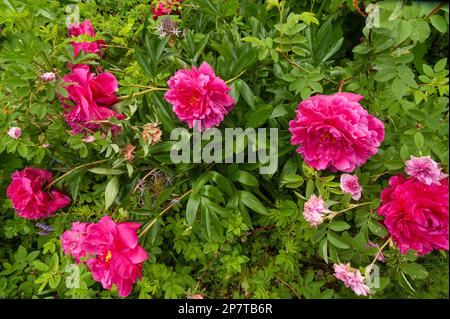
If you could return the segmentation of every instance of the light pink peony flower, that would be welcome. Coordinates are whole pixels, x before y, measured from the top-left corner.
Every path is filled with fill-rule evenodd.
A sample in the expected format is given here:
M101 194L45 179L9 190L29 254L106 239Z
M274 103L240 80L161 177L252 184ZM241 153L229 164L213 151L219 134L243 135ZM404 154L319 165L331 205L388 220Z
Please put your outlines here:
M345 287L350 288L358 295L367 296L370 292L370 288L364 284L364 278L361 274L359 270L350 267L350 264L344 264L334 264L333 266L335 273L335 277L340 280L344 283Z
M320 196L318 198L314 193L304 205L304 210L303 215L305 219L310 225L310 226L315 227L319 226L323 221L323 214L327 212L328 212L328 210L325 206L325 202L323 200Z
M54 81L56 78L56 76L54 72L47 72L45 73L41 75L40 74L40 79L47 82Z
M52 215L55 211L64 207L70 203L71 199L58 190L45 191L44 188L47 184L52 182L52 173L42 169L26 167L23 171L17 171L12 174L12 181L7 190L7 195L11 200L13 205L19 216L30 220L42 218Z
M381 194L381 204L378 210L378 214L385 217L384 223L392 238L399 248L401 253L407 253L409 249L416 250L420 255L424 255L434 249L449 250L449 183L448 178L440 180L440 185L433 184L427 185L414 178L406 178L401 175L390 177L389 183L389 187L383 190Z
M10 137L14 139L18 139L21 135L22 133L21 128L17 127L11 127L8 131L7 133Z
M131 292L133 285L137 279L142 277L142 264L148 257L147 252L139 245L136 233L137 229L141 226L139 223L125 222L115 223L110 216L105 215L96 223L73 223L72 229L65 232L61 237L61 242L64 252L73 256L77 262L84 262L93 275L94 280L101 282L105 289L110 289L113 284L117 286L119 295L127 297Z
M344 174L342 174L340 180L340 186L341 190L345 193L351 194L353 199L355 200L359 200L361 196L362 188L359 184L358 180L358 176L354 175Z
M410 160L405 161L405 171L408 175L417 179L427 185L435 184L440 186L440 180L448 176L448 175L441 172L441 169L438 165L430 156L426 156L418 157L411 156Z
M168 80L169 89L165 95L165 99L173 105L173 109L180 120L188 123L191 128L198 124L199 131L219 125L227 113L233 108L234 100L228 93L231 89L226 84L223 80L215 75L213 70L207 62L203 62L199 68L193 67L192 70L179 70Z
M318 170L330 169L334 171L352 172L355 168L364 164L370 157L374 155L384 138L384 124L379 120L371 115L357 102L364 97L351 93L338 93L331 95L317 95L301 102L298 106L296 119L289 121L292 145L299 145L297 151L304 159L308 165Z
M161 16L169 15L174 14L180 15L181 14L178 8L181 4L183 0L159 0L157 6L153 6L151 9L153 14L153 19L156 20Z
M84 142L89 143L93 143L95 140L94 136L91 135L87 137L82 139Z
M109 107L118 101L116 94L118 87L117 79L110 73L106 72L95 76L90 72L88 67L75 68L72 73L64 77L64 81L73 83L65 87L69 95L68 99L60 97L65 109L65 120L72 129L73 134L87 131L96 131L101 128L100 121L107 121L110 117L115 117L120 120L126 117L113 111ZM113 125L113 129L121 130Z
M66 231L62 234L60 238L62 247L66 255L71 255L75 259L78 264L81 257L86 257L85 243L87 234L87 228L92 223L80 222L74 222L71 229Z

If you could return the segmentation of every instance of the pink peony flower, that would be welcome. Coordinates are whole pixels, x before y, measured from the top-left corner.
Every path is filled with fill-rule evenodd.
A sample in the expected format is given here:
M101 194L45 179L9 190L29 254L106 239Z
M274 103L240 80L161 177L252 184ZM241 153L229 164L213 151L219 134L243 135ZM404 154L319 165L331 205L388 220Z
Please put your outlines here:
M126 117L111 110L109 107L118 101L116 94L118 87L117 79L110 73L106 72L95 76L90 72L88 67L75 68L72 73L64 77L64 81L73 83L65 87L69 95L68 99L61 97L65 113L65 120L72 129L73 135L87 130L92 131L98 131L101 127L99 122L106 122L110 117L115 117L120 120Z
M90 53L99 54L100 56L100 51L102 47L102 45L98 43L98 42L102 40L99 40L95 42L71 42L72 47L73 45L74 53L74 57L77 57L80 52L83 51L86 55L86 53ZM75 68L73 66L69 68L71 69Z
M57 210L64 207L70 203L71 199L58 190L45 191L44 188L47 184L52 182L52 173L42 169L26 167L23 171L17 171L12 174L12 181L7 190L7 195L11 200L14 207L20 217L33 220L46 217L51 215Z
M335 171L352 172L356 167L364 164L377 150L384 138L384 124L379 120L371 115L357 102L364 97L351 93L337 93L332 95L317 95L301 102L298 106L296 119L290 121L291 145L299 145L297 151L304 159L308 165L318 170L329 169Z
M45 73L41 75L40 74L40 79L47 82L53 81L57 78L56 77L55 73L51 72L47 72Z
M22 133L21 128L17 127L11 127L8 131L7 133L10 137L14 139L18 139L21 135Z
M359 184L358 180L358 176L354 175L344 174L342 174L340 180L340 187L343 192L351 194L353 199L355 200L359 200L361 196L362 188Z
M410 249L418 251L419 255L424 255L434 249L449 250L449 187L448 178L440 181L440 185L433 184L427 185L414 178L406 178L401 175L390 177L389 183L389 187L383 190L381 194L381 205L378 210L378 214L385 217L384 223L392 238L399 248L401 253L406 253Z
M69 26L68 35L70 37L74 36L76 37L84 34L93 37L97 34L96 33L89 19L85 19L84 22L80 22L72 24Z
M101 49L105 44L104 40L96 40L94 41L84 41L80 42L72 41L70 43L73 47L74 53L74 57L77 57L80 52L97 54L101 57ZM89 19L85 19L85 21L81 23L76 23L69 26L68 34L70 38L73 36L77 37L81 35L86 35L90 37L95 37L96 33ZM79 67L84 67L88 65L82 64L78 64L72 65L69 61L69 69L73 70Z
M234 100L228 93L231 89L226 84L223 80L215 75L213 70L207 62L203 62L199 68L193 67L192 70L179 70L168 80L169 89L165 95L165 99L173 105L173 109L180 120L188 123L191 128L197 125L200 131L220 124L226 114L233 108Z
M310 225L310 226L315 227L319 226L323 221L323 214L327 212L328 212L328 210L325 206L325 202L323 200L320 196L318 198L314 193L304 205L304 210L303 215L305 219Z
M405 171L408 175L417 179L427 185L435 184L440 185L440 180L448 176L447 174L442 173L440 168L436 162L432 160L430 156L417 157L411 156L411 159L405 162Z
M349 264L344 264L334 264L333 266L335 273L335 277L340 280L344 283L345 287L350 288L358 295L367 296L370 292L370 288L364 284L364 278L361 274L359 270L351 268Z
M157 6L153 6L151 9L153 14L153 19L156 20L161 16L167 15L171 15L173 11L175 11L174 13L179 15L181 14L177 7L181 6L182 0L160 0Z
M74 222L71 229L66 231L62 234L60 238L62 247L66 255L71 255L75 259L78 264L81 257L86 257L85 243L86 239L87 231L87 227L92 223L78 222Z
M106 215L101 218L98 223L82 223L76 222L72 224L72 229L65 232L61 237L61 242L64 252L73 256L77 262L84 262L93 275L94 280L101 282L105 289L110 289L114 283L117 286L119 295L127 297L131 292L133 285L137 279L142 277L142 263L148 258L148 254L138 243L138 238L136 234L137 229L141 226L139 223L125 222L115 223L111 217ZM79 257L85 257L83 261Z

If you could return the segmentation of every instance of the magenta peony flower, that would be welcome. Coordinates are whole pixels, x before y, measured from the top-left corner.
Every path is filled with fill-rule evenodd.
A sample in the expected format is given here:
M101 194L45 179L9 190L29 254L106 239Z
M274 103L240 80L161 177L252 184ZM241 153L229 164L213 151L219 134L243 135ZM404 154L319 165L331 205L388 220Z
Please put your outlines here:
M157 6L153 6L151 9L153 14L153 19L156 20L161 16L170 15L174 13L178 15L180 15L181 14L178 8L181 4L183 0L160 0Z
M77 57L80 52L97 54L101 57L101 49L105 44L104 40L96 40L94 41L85 41L79 42L71 41L70 43L73 47L74 53L74 57ZM68 34L70 38L73 36L77 37L81 35L86 35L92 37L96 36L96 33L89 19L85 19L85 21L81 23L76 23L69 26ZM81 64L77 64L73 65L69 61L69 69L73 70L79 67L83 67L88 65Z
M101 41L103 40L99 40L95 42L71 42L72 47L73 45L74 53L74 57L77 57L80 52L81 51L82 51L86 54L87 53L92 53L100 55L100 51L102 47L103 46L97 42ZM74 67L73 65L70 69L71 69L75 68Z
M291 145L299 145L297 151L304 159L308 165L318 170L329 168L334 171L352 172L356 167L364 164L377 150L384 138L384 124L379 120L371 115L357 102L364 97L351 93L337 93L332 95L317 95L301 102L298 106L296 119L290 121Z
M94 280L101 282L105 289L110 289L114 283L117 286L119 295L127 297L131 292L133 285L137 279L142 277L142 263L148 258L148 254L138 243L138 238L136 234L137 229L141 226L139 223L125 222L115 223L111 217L106 215L101 218L98 223L82 223L76 222L72 224L72 229L65 232L61 237L61 242L63 250L67 255L72 255L76 261L85 263L92 273ZM80 257L85 257L83 261Z
M71 199L58 190L45 191L44 188L47 184L52 182L52 173L42 169L26 167L23 171L17 171L12 174L12 181L7 190L7 195L11 200L13 205L19 216L30 220L42 218L52 215L55 211L64 207L70 203Z
M427 185L435 184L440 185L440 180L448 176L440 171L441 169L436 162L432 160L430 156L417 157L411 156L411 159L405 162L405 171L408 175L417 179Z
M89 36L93 37L97 34L96 33L89 19L85 19L84 22L80 22L72 24L69 26L68 35L69 37L74 36L76 37L85 34Z
M406 178L401 175L390 177L389 183L389 187L383 190L381 194L381 205L378 210L378 214L385 217L384 222L390 234L402 253L406 253L410 249L418 251L419 255L424 255L434 249L449 250L449 186L448 179L444 179L440 180L440 185L433 184L427 185L414 178Z
M18 139L21 135L22 133L21 128L17 127L11 127L8 131L7 133L10 137L14 139Z
M370 292L370 288L364 284L364 278L361 274L359 270L351 268L349 264L344 264L334 264L333 266L335 273L335 277L340 280L344 283L345 287L350 288L358 295L367 296Z
M40 74L40 79L44 81L49 82L54 81L56 78L56 76L54 72L47 72L45 73L41 75Z
M188 123L191 128L197 125L200 131L220 124L226 114L233 108L234 100L228 93L231 89L226 84L223 80L215 75L213 70L207 62L203 62L199 68L193 67L192 70L179 70L168 80L169 89L165 95L165 99L173 105L173 109L180 120Z
M359 184L358 180L358 176L354 175L344 174L342 174L340 180L340 186L341 190L345 193L351 194L353 199L355 200L359 200L361 196L362 188Z
M118 101L116 94L118 87L117 79L110 73L106 72L95 76L90 72L88 67L77 67L71 74L64 76L64 81L73 83L65 87L69 95L68 99L61 97L65 113L65 120L72 129L73 135L85 131L85 130L96 131L101 128L99 121L105 121L112 117L122 120L126 117L111 110L109 107Z
M303 215L305 219L310 225L310 226L315 227L319 226L323 221L323 214L327 212L328 212L328 210L325 206L325 202L323 200L320 196L318 198L314 193L304 205L304 210Z

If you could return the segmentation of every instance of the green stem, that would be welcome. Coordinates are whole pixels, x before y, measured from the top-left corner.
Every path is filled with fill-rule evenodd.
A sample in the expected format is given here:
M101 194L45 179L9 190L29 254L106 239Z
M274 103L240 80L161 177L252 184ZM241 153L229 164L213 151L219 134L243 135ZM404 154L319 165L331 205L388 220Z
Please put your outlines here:
M50 189L50 187L58 182L68 175L77 170L81 168L97 164L102 163L108 161L106 160L100 160L98 161L97 161L81 165L74 168L70 170L56 179L54 181L47 185L46 189Z
M151 87L152 88L135 93L125 96L123 96L118 99L123 100L124 100L135 97L141 95L151 92L156 91L167 91L168 89L169 88L165 88Z
M230 79L225 82L227 84L237 79L247 71L247 69L245 69L236 76Z
M369 266L365 268L368 269L366 268L372 269L370 268L374 265L378 258L381 254L383 250L386 246L391 240L391 237L389 237L386 241L379 249L373 260Z

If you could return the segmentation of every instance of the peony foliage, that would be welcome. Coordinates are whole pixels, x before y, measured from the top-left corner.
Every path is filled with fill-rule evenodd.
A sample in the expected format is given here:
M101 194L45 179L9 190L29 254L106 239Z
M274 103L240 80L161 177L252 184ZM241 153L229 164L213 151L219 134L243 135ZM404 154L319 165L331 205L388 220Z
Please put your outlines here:
M163 0L85 1L4 0L0 4L0 298L420 298L448 298L449 201L448 152L448 63L449 5L443 2L337 1L308 2L284 0ZM234 142L222 143L213 161L198 160L193 153L189 162L173 162L172 153L178 142L171 134L181 128L189 150L211 151L210 139L195 139L203 131L225 136L228 129L243 133ZM276 171L262 174L263 161L239 163L227 160L252 151L266 152L269 135L257 140L249 132L269 128L276 131Z

